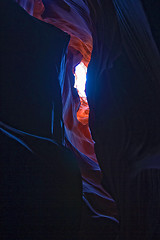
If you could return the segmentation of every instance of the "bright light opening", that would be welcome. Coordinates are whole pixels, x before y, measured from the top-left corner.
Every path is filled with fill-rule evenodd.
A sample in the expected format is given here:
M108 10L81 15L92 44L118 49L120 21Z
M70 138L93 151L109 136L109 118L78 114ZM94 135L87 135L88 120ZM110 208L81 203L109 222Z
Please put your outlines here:
M85 90L86 82L87 67L85 66L83 62L80 63L80 64L76 66L75 71L75 80L74 89L75 87L78 91L79 96L83 98L86 98Z

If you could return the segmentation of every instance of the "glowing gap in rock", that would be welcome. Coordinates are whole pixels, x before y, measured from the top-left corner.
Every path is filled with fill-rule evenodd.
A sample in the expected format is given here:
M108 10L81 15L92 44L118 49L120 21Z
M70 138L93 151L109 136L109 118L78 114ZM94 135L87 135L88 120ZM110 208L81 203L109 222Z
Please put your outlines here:
M74 88L76 88L80 97L85 98L86 98L85 90L86 80L87 68L82 61L80 64L76 66L75 71L75 81Z
M79 108L77 112L77 120L83 124L83 125L87 125L88 124L89 114L89 106L87 101L86 92L85 94L86 80L87 68L82 61L80 64L76 66L75 71L75 75L74 73L75 78L75 82L74 87L77 89L79 97L80 97L80 104Z

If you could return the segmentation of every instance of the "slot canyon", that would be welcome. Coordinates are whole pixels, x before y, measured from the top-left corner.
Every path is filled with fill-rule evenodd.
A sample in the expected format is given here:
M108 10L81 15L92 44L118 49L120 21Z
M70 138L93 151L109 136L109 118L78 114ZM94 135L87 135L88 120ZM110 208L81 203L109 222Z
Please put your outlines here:
M144 0L1 0L1 79L0 94L1 118L0 122L1 130L1 178L0 201L1 208L0 221L0 233L3 240L154 240L160 239L160 53L160 25L158 1Z

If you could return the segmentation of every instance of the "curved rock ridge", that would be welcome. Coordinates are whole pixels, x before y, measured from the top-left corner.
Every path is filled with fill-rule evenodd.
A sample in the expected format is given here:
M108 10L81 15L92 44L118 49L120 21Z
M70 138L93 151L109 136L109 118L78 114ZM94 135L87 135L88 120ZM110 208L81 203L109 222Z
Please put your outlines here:
M56 0L28 0L16 0L28 13L40 20L53 25L62 30L70 35L70 39L66 61L66 73L64 77L64 81L61 86L63 110L63 117L65 129L66 140L66 144L77 156L83 180L83 186L84 202L92 212L92 216L105 217L117 222L118 215L116 206L113 199L102 186L101 182L102 178L102 174L94 150L94 142L92 138L88 123L89 107L87 101L78 96L77 90L74 89L74 74L75 68L81 61L88 67L91 57L93 46L93 41L92 37L94 36L93 27L94 25L93 16L91 20L90 8L95 11L96 7L90 1L76 0L72 1L68 0L62 1Z

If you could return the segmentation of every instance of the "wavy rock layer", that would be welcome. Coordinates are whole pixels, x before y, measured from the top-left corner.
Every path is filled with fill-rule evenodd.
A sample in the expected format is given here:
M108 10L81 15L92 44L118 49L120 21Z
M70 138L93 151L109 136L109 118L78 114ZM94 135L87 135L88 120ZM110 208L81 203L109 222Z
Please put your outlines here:
M61 85L63 108L63 118L65 127L66 139L66 143L70 149L74 151L77 156L83 179L83 197L86 204L92 212L92 215L101 217L111 219L117 222L117 210L113 199L104 189L101 184L102 174L94 152L94 145L88 124L88 120L89 108L87 102L78 96L77 92L74 88L74 75L73 75L75 66L82 61L87 67L90 61L93 45L92 34L93 36L93 27L94 23L90 16L90 10L91 6L84 1L74 1L66 0L68 1L32 0L29 1L21 0L16 1L30 14L39 19L53 25L62 30L70 35L70 40L68 49L68 53L66 61L66 73L64 77L64 81ZM86 112L87 110L87 115L83 113ZM78 113L78 119L77 116L77 111Z

